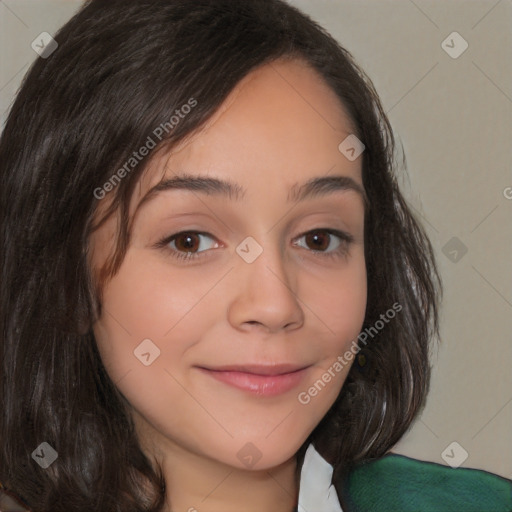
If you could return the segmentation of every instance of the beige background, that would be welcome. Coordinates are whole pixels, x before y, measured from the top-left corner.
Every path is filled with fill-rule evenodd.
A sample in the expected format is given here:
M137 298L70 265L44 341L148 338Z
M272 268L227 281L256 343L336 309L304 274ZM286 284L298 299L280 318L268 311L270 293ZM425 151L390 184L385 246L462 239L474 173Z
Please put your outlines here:
M445 286L445 296L442 312L442 343L433 356L434 371L431 391L426 408L411 430L393 450L415 458L447 464L441 455L454 440L470 454L461 466L479 468L512 478L512 291L511 283L512 225L512 143L512 4L510 0L472 1L437 0L292 0L293 4L305 11L331 32L356 58L375 83L399 140L403 143L407 159L409 179L403 178L403 189L410 203L423 219L436 251ZM77 1L32 1L0 0L0 108L2 127L9 106L29 65L36 57L30 43L43 31L53 34L82 4ZM443 50L441 43L456 30L470 46L455 60ZM454 464L461 458L461 448L455 447L449 454ZM457 50L460 43L447 40Z

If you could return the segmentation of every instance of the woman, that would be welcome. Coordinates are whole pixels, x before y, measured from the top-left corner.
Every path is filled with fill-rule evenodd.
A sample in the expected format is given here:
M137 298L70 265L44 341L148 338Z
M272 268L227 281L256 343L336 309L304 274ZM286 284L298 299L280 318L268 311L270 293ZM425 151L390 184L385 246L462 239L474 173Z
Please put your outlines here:
M55 36L59 48L35 62L13 106L0 143L2 190L2 357L3 361L0 482L33 511L255 511L510 510L511 481L481 471L447 468L388 453L421 410L429 385L428 345L438 332L439 281L430 243L401 196L393 171L394 137L373 86L348 53L306 16L280 0L230 1L112 1L107 4L92 0Z

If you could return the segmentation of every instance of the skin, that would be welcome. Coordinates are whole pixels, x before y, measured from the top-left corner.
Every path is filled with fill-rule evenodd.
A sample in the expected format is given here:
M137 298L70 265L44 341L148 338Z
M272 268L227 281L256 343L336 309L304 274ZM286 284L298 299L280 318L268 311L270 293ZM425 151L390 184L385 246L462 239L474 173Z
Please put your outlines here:
M312 69L299 60L280 60L253 71L242 80L207 124L169 152L155 154L130 203L133 216L132 238L120 270L103 288L103 312L93 329L108 374L129 403L144 451L163 466L168 488L168 512L292 511L298 500L298 484L294 476L297 451L334 402L350 369L347 364L307 405L298 401L299 392L307 391L349 347L362 328L366 303L366 275L364 253L364 205L361 196L353 190L344 190L294 203L285 202L292 186L318 176L349 176L362 187L361 157L351 162L337 149L341 141L355 130L335 94ZM309 366L298 386L278 396L262 396L240 390L202 373L196 366L256 363L269 364L286 362ZM180 172L229 179L247 189L243 202L187 190L166 190L136 208L146 193L164 178ZM113 249L117 220L113 217L91 236L91 265L96 272ZM186 252L186 236L157 249L154 245L173 234L193 230L206 234L192 240L192 252L203 256L189 262L173 258L172 250ZM133 353L143 339L151 339L161 354L147 367ZM251 264L242 259L235 249L250 235L264 250ZM324 234L319 246L305 234L319 228L346 231L355 239L348 247L335 235ZM248 442L255 446L261 458L251 468L236 455ZM327 257L339 248L346 250L335 258Z

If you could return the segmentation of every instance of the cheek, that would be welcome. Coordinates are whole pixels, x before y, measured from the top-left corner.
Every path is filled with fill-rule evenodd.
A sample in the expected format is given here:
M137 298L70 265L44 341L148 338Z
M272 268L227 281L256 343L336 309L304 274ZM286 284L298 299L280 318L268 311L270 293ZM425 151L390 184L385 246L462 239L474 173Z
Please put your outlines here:
M171 280L168 266L151 263L142 251L133 249L128 251L119 271L104 289L102 318L93 326L96 341L104 365L113 383L128 401L131 407L160 431L168 433L172 438L177 433L190 432L192 424L202 426L209 418L188 391L190 387L185 370L188 351L200 342L208 328L217 316L206 296L215 283L212 277L197 275L192 280L189 273L173 272ZM200 429L192 437L200 436ZM217 435L224 433L221 428Z
M311 308L318 318L319 330L323 333L324 349L331 355L338 353L357 337L364 321L367 297L367 278L363 251L361 247L354 255L349 264L344 267L338 272L333 272L319 283L312 280L307 283L308 288L304 294Z
M298 396L298 403L306 407L317 421L324 415L337 398L358 351L356 343L364 321L367 297L367 278L364 258L362 248L345 268L330 276L329 280L321 281L321 286L315 286L313 281L308 282L308 289L303 293L307 300L307 304L313 311L316 317L316 325L315 348L321 358L306 386L302 388Z
M191 347L201 339L201 333L209 323L209 310L201 306L200 300L214 284L211 279L196 276L193 280L178 272L174 272L171 280L165 266L149 264L142 251L129 250L119 271L104 289L101 319L94 326L96 341L104 363L111 377L114 381L132 371L139 370L149 361L153 369L166 368L173 369Z

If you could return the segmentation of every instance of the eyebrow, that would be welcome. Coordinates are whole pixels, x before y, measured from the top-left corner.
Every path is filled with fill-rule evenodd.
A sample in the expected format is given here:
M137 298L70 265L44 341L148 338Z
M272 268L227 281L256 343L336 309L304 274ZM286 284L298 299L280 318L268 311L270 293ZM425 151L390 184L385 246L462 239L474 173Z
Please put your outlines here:
M155 198L160 192L171 190L185 190L197 192L208 195L224 197L234 201L241 201L247 192L241 185L232 181L208 176L202 176L187 174L181 174L163 180L148 191L137 206L137 210L144 204ZM291 187L287 197L287 203L302 201L316 197L322 197L340 191L352 191L357 193L361 198L365 207L368 203L367 197L363 188L352 177L335 175L315 177L300 185L296 183Z

